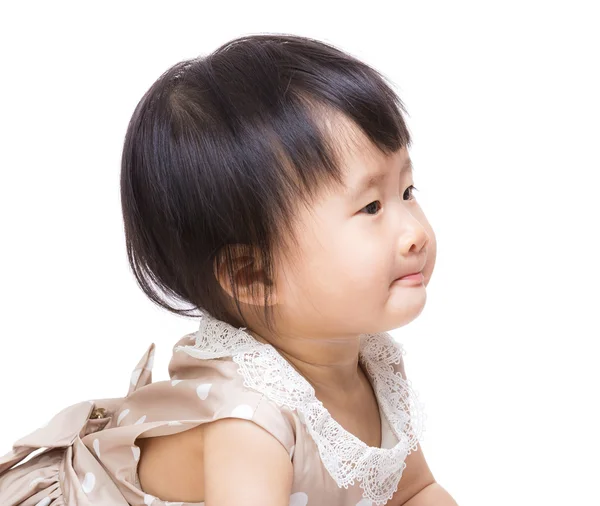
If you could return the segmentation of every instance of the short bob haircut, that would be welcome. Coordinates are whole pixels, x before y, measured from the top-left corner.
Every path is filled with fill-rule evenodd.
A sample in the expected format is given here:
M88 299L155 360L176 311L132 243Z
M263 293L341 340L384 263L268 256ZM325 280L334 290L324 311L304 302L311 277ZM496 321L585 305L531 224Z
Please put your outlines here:
M294 211L299 201L309 202L326 183L342 183L341 143L331 135L323 120L341 114L386 156L412 143L403 115L404 105L381 73L330 44L292 34L264 34L242 36L226 43L207 56L184 60L167 69L142 96L128 124L122 153L120 186L127 256L138 285L154 303L180 316L200 316L206 312L235 326L248 325L240 307L229 245L246 245L256 251L267 281L263 289L265 326L272 329L272 284L275 251L293 228ZM224 290L214 271L223 265L233 289L233 298ZM192 306L184 309L169 302L169 297Z

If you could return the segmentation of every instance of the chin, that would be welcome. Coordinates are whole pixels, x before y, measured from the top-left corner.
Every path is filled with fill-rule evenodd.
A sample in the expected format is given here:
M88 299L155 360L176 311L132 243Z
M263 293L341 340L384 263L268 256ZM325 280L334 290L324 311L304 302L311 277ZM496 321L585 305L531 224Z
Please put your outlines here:
M405 299L402 308L393 308L389 311L393 313L386 321L390 323L385 331L396 329L404 326L410 323L420 316L425 306L426 295L422 298L417 298L413 299L413 303L409 305Z
M417 317L412 315L409 317L405 315L404 317L394 317L380 318L376 320L380 322L380 324L376 326L371 326L368 331L362 333L364 334L375 334L387 332L401 327L409 323Z

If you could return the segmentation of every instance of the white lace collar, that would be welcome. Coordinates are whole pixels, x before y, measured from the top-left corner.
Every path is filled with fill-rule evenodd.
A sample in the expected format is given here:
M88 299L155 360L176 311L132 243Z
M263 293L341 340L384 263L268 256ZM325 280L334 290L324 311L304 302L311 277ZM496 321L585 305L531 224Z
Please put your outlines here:
M408 380L404 380L399 372L395 372L392 365L399 364L405 352L401 344L394 341L388 333L361 335L360 361L371 380L380 407L398 441L394 447L388 449L369 446L341 426L316 397L313 387L271 345L260 343L243 328L237 328L205 313L201 320L199 329L194 335L195 345L175 347L175 351L183 351L196 358L203 359L230 357L239 366L238 371L242 376L246 387L259 392L279 405L296 410L318 448L323 464L338 486L346 488L358 481L363 489L365 497L378 504L383 504L391 498L396 490L404 469L406 456L416 449L424 429L425 414L424 407Z

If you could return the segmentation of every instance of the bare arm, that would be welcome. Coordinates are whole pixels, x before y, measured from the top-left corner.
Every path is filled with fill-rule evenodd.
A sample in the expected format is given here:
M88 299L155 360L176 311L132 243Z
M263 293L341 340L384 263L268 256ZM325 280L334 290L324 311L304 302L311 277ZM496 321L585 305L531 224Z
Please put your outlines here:
M436 481L427 486L405 503L403 506L458 506L458 505L448 492L440 485Z
M458 506L452 497L436 481L425 459L422 448L419 443L416 451L410 453L406 459L406 467L403 472L398 489L389 503L390 506Z
M281 443L266 431L251 421L239 419L223 419L206 425L204 433L204 462L205 502L206 506L238 506L242 504L249 506L288 506L293 477L292 466L289 455Z

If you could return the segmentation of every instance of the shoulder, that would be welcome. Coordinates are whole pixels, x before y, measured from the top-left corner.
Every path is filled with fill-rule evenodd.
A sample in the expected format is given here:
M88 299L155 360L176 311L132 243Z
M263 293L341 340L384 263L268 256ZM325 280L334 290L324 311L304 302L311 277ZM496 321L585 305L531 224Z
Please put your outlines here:
M150 437L170 434L220 420L235 419L251 422L272 435L289 453L295 444L295 423L293 415L290 411L270 400L260 388L254 389L248 387L239 371L239 365L229 357L201 360L180 351L174 354L169 370L171 379L148 384L140 387L129 394L116 417L115 425L121 426L137 423L152 424L157 421L172 422L166 426L147 427L143 437Z
M203 428L203 436L205 491L206 501L212 504L240 504L283 505L288 503L293 481L293 468L289 453L272 434L249 420L231 418L208 424ZM231 488L231 483L235 483L235 487Z
M290 454L295 444L295 428L292 415L268 399L263 392L246 387L242 376L238 372L238 365L229 357L204 360L182 355L177 358L179 366L172 369L172 380L142 387L129 397L129 408L136 412L131 421L144 411L153 414L147 421L170 419L170 425L151 428L144 433L145 440L139 440L144 460L140 465L140 479L148 492L160 497L182 498L187 497L201 499L210 504L259 504L287 505L281 498L289 497L293 472ZM173 479L169 481L164 478L172 475ZM170 437L151 437L162 435Z
M178 390L193 403L198 403L197 398L211 421L231 418L250 421L271 434L290 452L295 443L296 422L293 407L289 405L287 396L277 395L281 389L286 390L288 386L285 378L288 367L270 346L261 345L245 334L236 329L228 333L211 327L221 322L207 319L200 336L211 336L200 343L195 333L186 341L182 340L175 346L169 368L174 391Z
M205 501L210 504L261 504L283 505L289 496L293 478L293 471L288 442L289 436L281 420L276 417L278 412L264 407L268 405L260 401L255 408L248 404L246 410L203 423L185 431L163 437L150 437L136 441L142 450L138 469L140 482L146 492L158 497L181 500Z
M288 485L292 475L291 453L295 444L295 429L293 415L271 401L261 392L247 388L235 362L228 357L218 359L200 360L182 355L177 358L179 365L171 370L171 380L154 383L140 388L129 396L122 412L129 412L120 424L134 424L144 416L137 444L141 447L140 480L146 491L159 497L209 499L214 504L234 504L245 499L246 495L236 495L242 490L247 494L263 494L266 486L276 497L274 505L279 504L279 496L289 494ZM232 491L230 485L233 481L240 488ZM227 496L221 496L221 490L227 491Z

